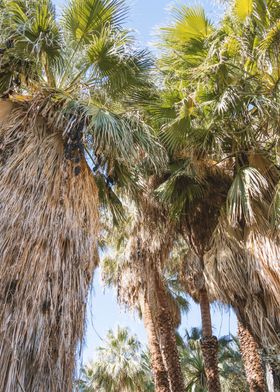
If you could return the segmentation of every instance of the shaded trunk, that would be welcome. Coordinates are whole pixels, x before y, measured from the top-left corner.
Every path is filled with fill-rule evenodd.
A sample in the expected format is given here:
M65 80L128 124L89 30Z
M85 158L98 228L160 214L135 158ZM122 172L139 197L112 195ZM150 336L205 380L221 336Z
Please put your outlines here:
M180 364L179 355L177 347L174 323L169 309L165 291L159 282L158 287L158 297L159 307L157 311L156 318L157 325L159 330L159 339L161 351L165 366L168 372L170 387L171 392L185 392L184 380Z
M148 344L151 357L151 364L154 381L155 387L155 392L170 392L168 374L164 365L157 334L151 310L149 304L144 299L142 302L142 311L144 322L148 337Z
M250 392L265 392L266 390L265 376L260 353L260 349L256 341L248 328L239 320L238 323L238 335L240 343L240 348L245 369L248 385L249 383Z
M201 345L204 361L204 363L207 380L208 392L217 392L221 391L219 376L218 365L218 341L216 337L212 335L212 326L211 319L210 306L207 292L205 288L200 291L200 305L202 324L202 334Z

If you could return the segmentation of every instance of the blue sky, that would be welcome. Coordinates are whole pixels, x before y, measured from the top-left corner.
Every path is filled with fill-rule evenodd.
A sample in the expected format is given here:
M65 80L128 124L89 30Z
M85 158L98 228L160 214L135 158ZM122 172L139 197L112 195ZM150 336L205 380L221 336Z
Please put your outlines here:
M98 271L97 272L94 279L92 295L90 297L88 310L87 333L85 339L83 354L83 362L86 362L95 357L97 347L101 345L106 336L108 329L114 329L119 325L123 327L129 327L131 332L135 333L143 345L146 345L146 333L142 322L137 315L127 311L122 307L117 304L115 291L110 289L104 289ZM237 328L237 323L236 318L232 310L218 305L212 305L211 309L214 334L219 337L230 334L236 334ZM188 314L183 316L180 331L183 337L186 329L190 330L193 327L201 327L200 311L198 306L194 302L190 300L191 308Z
M177 0L127 0L130 9L126 24L127 26L135 31L135 36L139 43L146 46L150 46L150 44L154 38L156 30L161 26L163 26L170 20L168 11L174 4L178 5L179 4L198 5L204 8L209 18L213 21L217 21L222 13L223 7L219 4L218 0ZM53 0L56 6L58 11L62 9L63 6L68 0Z
M85 339L83 354L83 363L95 357L96 349L101 344L109 328L115 329L117 325L128 326L132 332L136 334L142 343L146 345L146 334L142 322L138 319L137 315L127 312L118 305L116 299L116 293L112 290L106 289L105 292L100 281L100 277L97 270L94 280L92 293L89 300L89 305L87 321L87 333ZM208 16L213 22L217 22L222 12L222 7L213 1L207 0L198 2L193 0L186 2L187 1L176 2L168 0L127 0L130 7L130 13L127 22L127 26L135 31L136 38L140 45L152 47L151 43L155 38L155 34L158 28L169 22L168 10L174 3L178 4L182 3L190 5L202 5L205 9ZM236 318L234 313L216 305L212 307L212 315L214 327L214 333L218 336L222 336L231 333L235 334L237 327ZM196 327L200 327L200 315L198 306L191 301L191 310L188 315L183 317L181 328L182 333L187 328ZM66 0L53 0L59 12L63 6Z

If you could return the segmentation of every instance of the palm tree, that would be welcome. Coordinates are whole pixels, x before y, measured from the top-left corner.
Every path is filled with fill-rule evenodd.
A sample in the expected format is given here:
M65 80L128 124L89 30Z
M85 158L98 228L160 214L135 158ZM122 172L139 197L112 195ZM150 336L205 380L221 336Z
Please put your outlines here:
M238 334L242 356L245 368L247 378L250 388L250 392L259 391L266 391L266 386L265 375L262 360L261 354L261 350L253 336L248 327L245 327L239 320L238 329Z
M279 319L275 312L279 307L279 299L276 295L279 285L279 272L273 260L278 259L279 247L278 236L271 224L277 214L278 186L279 174L275 148L277 144L276 135L279 124L273 118L279 118L278 91L276 36L279 2L272 2L264 9L258 1L248 3L237 0L223 20L219 29L215 28L206 17L203 10L181 7L175 10L175 23L164 30L163 47L165 51L159 63L164 79L163 88L150 106L149 112L161 129L162 140L170 152L171 162L168 180L157 191L170 205L173 212L182 221L182 233L197 257L191 275L195 296L201 303L204 334L211 337L209 299L219 299L232 305L251 328L263 347L279 347L279 339L276 332L279 328ZM205 361L209 366L209 390L218 391L217 361L210 363L218 344L205 345ZM214 374L212 387L210 379ZM269 15L266 21L264 14Z
M106 339L103 345L98 348L97 359L85 366L82 372L82 378L78 383L80 392L92 392L96 391L105 392L145 392L150 390L150 381L151 375L144 365L144 355L141 351L141 345L135 336L130 335L128 329L118 327L115 333L111 330L108 331Z
M164 29L163 47L167 52L160 61L159 65L165 78L165 89L159 93L159 100L149 108L150 114L159 119L160 133L163 141L170 153L170 167L167 180L158 189L159 196L170 206L171 212L180 222L180 233L192 249L194 262L188 264L188 281L192 277L192 287L187 290L200 304L203 334L202 344L207 372L209 391L220 391L217 361L218 342L212 333L210 306L210 302L203 275L204 265L204 257L210 246L212 233L218 221L219 211L223 202L225 202L228 189L228 180L218 183L217 178L223 177L221 170L213 169L204 154L199 151L199 146L191 146L191 140L188 140L188 133L191 129L191 114L194 108L192 97L183 98L188 81L184 79L192 66L190 61L200 62L205 53L201 53L199 59L192 58L189 52L196 42L201 49L202 42L207 40L213 29L202 10L191 10L186 7L175 10L175 21L172 26ZM176 74L177 70L179 74L178 79Z
M181 340L180 354L182 359L182 365L185 378L187 382L187 391L196 392L207 392L207 380L201 348L200 344L200 340L202 336L202 331L193 327L190 333L186 332L186 341ZM245 374L242 364L241 358L236 339L227 336L219 338L219 354L218 359L220 375L221 375L221 387L223 392L247 391L247 386Z
M113 183L127 184L130 164L136 162L139 156L149 167L162 159L151 160L156 144L147 127L142 125L138 114L123 107L132 90L145 87L150 60L143 51L134 51L132 37L120 26L127 11L123 0L71 0L58 24L51 0L3 0L1 4L0 31L0 92L2 99L0 103L0 197L1 201L0 246L1 259L0 274L1 307L0 320L0 390L13 392L18 390L63 392L71 390L77 348L83 336L86 300L94 269L98 261L97 240L99 233L99 201L113 199ZM163 156L158 148L158 158Z
M153 199L152 194L147 190L146 199L142 196L140 210L133 211L122 231L118 226L113 235L109 231L109 237L117 249L113 256L104 260L103 274L107 283L117 285L119 300L129 306L140 310L147 332L156 391L178 391L184 389L176 343L175 328L180 322L180 313L178 307L178 300L184 309L186 309L186 301L175 287L171 294L170 287L171 281L164 281L162 267L168 263L168 255L172 241L172 227L166 225L164 215ZM111 266L117 267L117 272Z

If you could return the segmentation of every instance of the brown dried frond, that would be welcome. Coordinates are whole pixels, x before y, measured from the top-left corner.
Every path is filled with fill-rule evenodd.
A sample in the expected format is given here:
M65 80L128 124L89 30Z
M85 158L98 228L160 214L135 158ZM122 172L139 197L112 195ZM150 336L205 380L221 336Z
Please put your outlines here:
M1 255L0 272L0 363L0 391L17 392L22 389L29 392L64 392L72 390L72 383L77 345L81 344L83 336L86 303L88 291L97 259L96 245L98 230L98 202L97 189L92 175L84 158L81 158L79 175L75 175L73 162L65 158L63 134L63 123L58 123L59 113L55 112L52 117L52 108L40 98L28 102L14 101L10 115L0 124L0 139L1 143L0 160L0 251Z
M202 198L195 200L191 206L189 211L182 220L182 233L185 239L191 246L194 252L200 257L209 249L213 232L218 224L221 208L225 203L228 191L230 186L231 178L224 167L217 166L208 161L199 161L200 170L203 172L204 188L204 193Z
M158 299L159 288L166 298L166 302L174 324L177 325L180 321L180 312L172 300L163 280L163 268L168 259L175 237L175 230L174 223L169 218L167 212L162 204L155 199L153 192L160 180L154 176L149 178L143 193L133 217L134 222L130 230L127 244L124 250L124 257L119 269L118 290L118 297L121 302L132 308L137 308L143 299L149 303L155 313L161 307L159 297Z
M280 338L278 334L280 323L280 298L279 294L280 276L279 262L280 254L279 238L264 227L256 226L246 230L246 237L242 230L230 228L225 219L221 219L213 237L212 247L205 257L205 273L208 286L211 293L215 298L233 306L240 318L250 326L255 336L264 348L276 346L280 349Z

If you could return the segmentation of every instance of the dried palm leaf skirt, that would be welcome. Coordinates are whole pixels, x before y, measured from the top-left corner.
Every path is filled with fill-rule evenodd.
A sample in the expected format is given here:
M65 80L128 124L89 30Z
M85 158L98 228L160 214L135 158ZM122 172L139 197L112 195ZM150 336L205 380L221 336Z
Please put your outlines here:
M71 391L77 348L81 342L83 335L87 296L96 261L97 215L97 190L91 173L84 159L81 160L79 175L75 175L74 164L65 158L62 133L51 127L46 119L40 115L38 107L30 102L14 103L0 102L0 299L0 392L58 392Z

